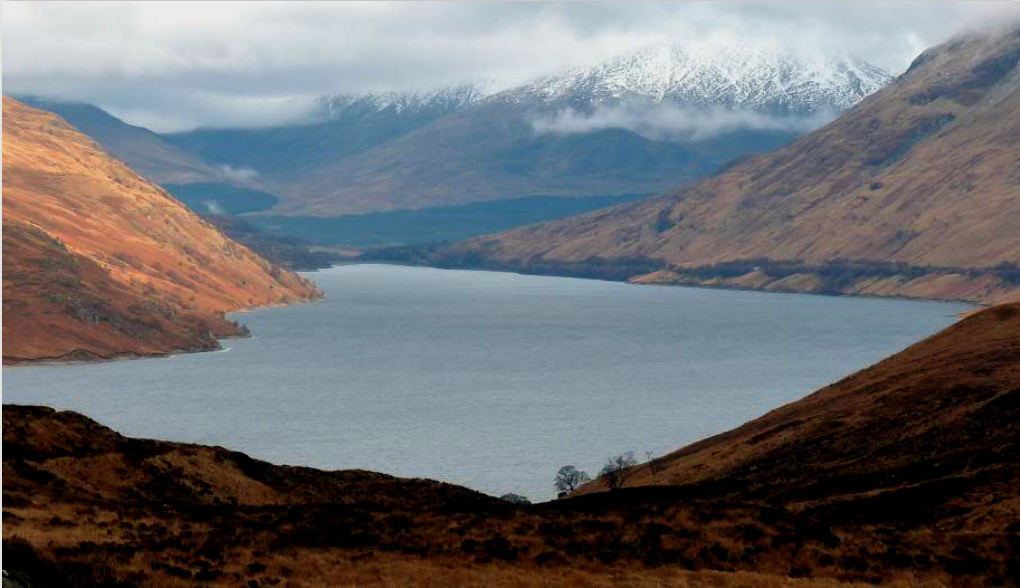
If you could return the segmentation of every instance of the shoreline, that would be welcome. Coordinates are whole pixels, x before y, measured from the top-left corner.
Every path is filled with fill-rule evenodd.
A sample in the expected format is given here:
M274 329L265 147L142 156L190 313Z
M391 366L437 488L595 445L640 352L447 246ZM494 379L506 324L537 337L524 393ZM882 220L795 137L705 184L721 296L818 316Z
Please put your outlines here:
M983 302L964 299L942 298L931 298L896 295L838 293L785 289L776 289L772 290L731 285L718 285L691 283L651 282L637 282L633 280L641 275L631 276L625 279L616 279L593 276L574 275L563 273L548 273L530 272L519 269L506 269L479 267L453 267L438 265L394 262L379 260L366 260L337 263L326 269L354 265L386 265L404 267L415 267L442 270L508 273L525 276L564 278L619 283L637 286L679 287L744 292L754 292L766 294L787 294L820 296L836 298L856 298L921 302L928 302L969 305L977 309L989 307L999 303Z
M85 357L71 357L80 350L71 351L63 356L35 358L3 358L3 368L46 367L52 367L95 364L124 361L152 359L162 359L180 355L221 352L226 350L220 341L254 339L254 334L249 331L247 334L238 334L218 336L214 336L217 343L216 347L171 349L164 352L156 352L149 354L133 352L118 352L105 357L101 356ZM232 315L272 308L281 308L303 304L317 303L325 298L325 294L320 290L321 295L313 298L285 303L276 303L243 308L223 313L224 320L229 320ZM13 359L13 363L8 363L8 359Z

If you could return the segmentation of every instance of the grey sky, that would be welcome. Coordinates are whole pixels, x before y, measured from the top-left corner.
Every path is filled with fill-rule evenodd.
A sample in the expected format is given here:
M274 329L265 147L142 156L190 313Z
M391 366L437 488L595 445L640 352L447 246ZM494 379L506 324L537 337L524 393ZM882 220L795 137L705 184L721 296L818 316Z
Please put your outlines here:
M480 78L494 78L507 85L569 66L590 64L655 42L715 39L781 42L803 52L850 52L898 74L924 47L940 42L958 31L1019 7L1015 2L614 2L516 3L462 2L350 3L168 2L102 3L5 1L2 6L4 92L52 95L93 102L132 122L160 130L177 130L197 126L255 126L287 121L300 114L302 99L319 94L387 89L420 89Z

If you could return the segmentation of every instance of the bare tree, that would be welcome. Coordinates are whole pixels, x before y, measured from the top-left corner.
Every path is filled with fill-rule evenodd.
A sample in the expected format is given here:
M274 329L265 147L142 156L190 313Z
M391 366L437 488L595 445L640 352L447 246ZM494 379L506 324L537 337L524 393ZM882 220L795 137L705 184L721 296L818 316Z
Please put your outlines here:
M568 465L561 467L555 478L554 483L557 490L562 494L568 494L573 492L582 485L590 481L590 476L586 473L579 470L573 465Z
M606 482L610 490L616 490L622 488L633 472L637 462L633 452L627 452L609 458L600 473L600 475Z

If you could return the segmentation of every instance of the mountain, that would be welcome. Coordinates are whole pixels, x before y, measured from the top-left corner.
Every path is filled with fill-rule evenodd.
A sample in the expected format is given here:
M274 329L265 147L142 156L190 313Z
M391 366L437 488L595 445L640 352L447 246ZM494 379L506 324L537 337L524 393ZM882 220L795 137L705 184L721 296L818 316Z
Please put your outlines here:
M1020 177L1016 164L1020 142L1020 28L1015 26L993 32L968 34L922 53L902 76L824 127L774 152L742 160L716 176L644 202L623 205L570 219L474 239L445 252L449 263L459 259L532 271L569 271L573 268L627 264L643 268L644 282L689 283L788 290L913 296L998 301L1020 291L1020 231Z
M192 209L200 213L240 212L269 209L279 201L278 197L266 191L271 189L261 183L256 172L248 168L210 163L197 154L177 147L158 134L142 127L131 125L90 104L31 96L17 96L16 99L27 105L56 114L102 146L105 151L124 162L149 180L160 185Z
M468 107L484 96L486 83L476 83L451 86L424 92L390 92L355 94L335 94L318 98L314 107L313 121L306 124L260 129L203 129L166 135L165 139L185 150L215 162L254 170L267 181L277 186L279 192L290 193L294 182L310 171L360 153L403 135L455 111Z
M828 111L837 112L850 108L864 97L880 89L892 79L888 72L852 56L819 55L806 57L793 54L779 47L743 44L695 44L664 43L590 67L575 68L552 76L541 77L501 95L503 101L568 105L587 111L595 107L633 100L673 104L688 108L725 108L775 114L811 114Z
M4 182L3 363L42 359L83 359L158 354L181 349L205 349L218 347L211 334L224 335L237 332L237 326L222 318L225 312L257 306L309 299L319 294L308 281L276 267L226 237L160 189L102 150L98 145L55 116L5 97L3 101L3 170Z
M895 356L743 426L635 468L623 489L605 493L598 479L568 499L533 505L507 502L462 488L428 480L409 480L358 470L328 472L267 463L221 448L124 437L81 415L40 407L3 405L4 570L32 586L94 585L70 582L69 575L96 579L95 584L262 585L274 584L393 586L560 586L564 585L689 586L857 586L903 579L911 585L1006 586L1020 582L1020 361L1020 304L986 308Z
M174 146L155 133L145 128L128 124L91 104L29 96L15 96L17 100L34 108L51 112L69 122L77 129L100 144L106 151L121 160L151 181L161 184L166 183L219 182L224 181L222 172L216 166Z
M236 202L236 211L280 216L329 217L384 211L433 208L540 197L615 197L634 194L650 195L710 174L736 158L775 148L814 128L884 84L890 77L879 69L847 56L803 58L781 49L744 46L706 47L675 44L658 46L587 68L572 69L493 94L496 82L462 84L425 91L328 95L316 100L308 123L260 129L204 129L158 136L160 142L210 169L220 177L182 176L153 162L147 174L201 212L228 211L220 201ZM128 125L95 125L77 110L46 101L39 106L59 110L75 124L90 125L95 139L131 165L137 149L114 140ZM236 188L266 192L238 203ZM495 216L484 224L500 224Z
M890 77L877 68L852 60L804 60L782 51L761 52L749 47L714 53L672 45L623 57L604 64L539 79L496 94L370 150L309 171L289 186L288 198L275 210L288 214L327 216L383 209L414 208L541 195L578 196L654 193L708 174L737 157L774 148L785 143L883 85Z
M463 109L483 99L492 93L490 88L496 82L484 81L472 83L460 84L424 91L399 92L395 91L381 92L372 92L361 94L337 94L322 96L316 101L324 111L327 119L333 121L349 117L364 117L377 115L381 113L402 114L447 113Z

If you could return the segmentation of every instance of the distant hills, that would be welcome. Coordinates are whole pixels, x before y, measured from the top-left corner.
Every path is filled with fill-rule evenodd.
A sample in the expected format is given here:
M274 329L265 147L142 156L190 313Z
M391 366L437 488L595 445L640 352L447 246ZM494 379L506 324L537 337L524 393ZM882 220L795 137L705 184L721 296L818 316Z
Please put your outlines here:
M619 206L564 220L473 239L432 258L435 263L501 266L528 271L595 274L616 264L633 267L632 278L647 283L684 283L783 290L893 295L992 301L1020 294L1020 177L1016 163L1020 157L1020 29L964 35L921 54L903 75L824 127L770 153L744 159L718 175L651 200Z
M673 45L615 59L610 62L538 79L473 102L407 134L355 156L340 159L309 173L289 186L289 198L278 207L283 213L322 216L373 210L446 205L538 195L586 196L631 193L654 193L710 173L735 157L777 147L884 85L890 76L875 67L839 59L810 61L779 51L769 52L723 47L709 60L708 53Z
M3 101L3 172L4 178L3 227L3 363L45 359L89 359L160 354L176 350L199 350L219 347L214 337L237 334L237 325L222 318L225 312L262 305L288 303L320 295L310 282L271 264L226 237L162 190L104 152L98 145L55 116L5 97Z
M261 191L280 200L263 214L326 217L392 210L433 208L541 196L596 197L655 193L711 173L734 158L774 148L819 125L883 85L890 77L882 70L850 57L800 58L784 51L738 46L709 49L676 44L659 46L589 67L538 78L523 85L494 93L495 82L464 84L424 92L343 94L320 97L316 122L265 129L204 129L161 136L123 123L90 106L36 99L34 105L55 111L83 129L112 153L160 184L225 185Z

